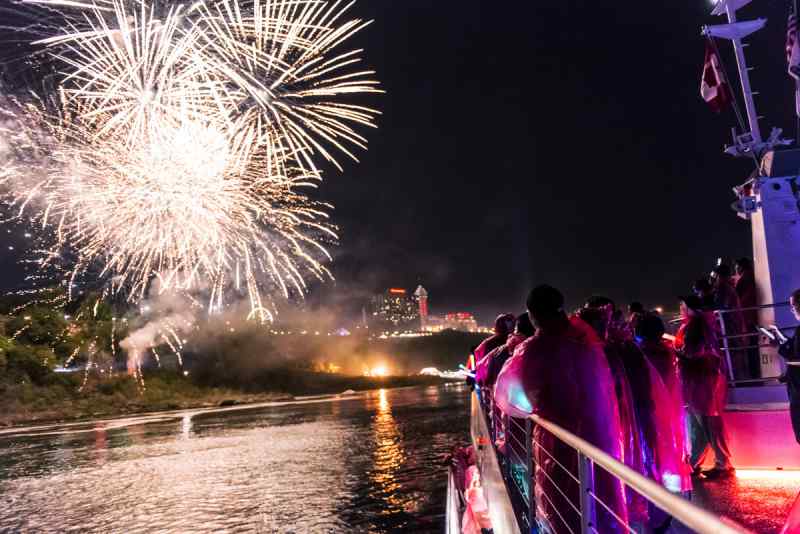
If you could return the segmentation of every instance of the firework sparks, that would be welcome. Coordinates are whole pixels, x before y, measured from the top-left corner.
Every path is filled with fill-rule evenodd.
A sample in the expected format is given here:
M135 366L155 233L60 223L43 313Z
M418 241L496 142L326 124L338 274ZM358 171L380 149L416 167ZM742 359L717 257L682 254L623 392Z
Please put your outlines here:
M46 98L16 106L2 122L7 149L0 173L17 214L54 233L54 244L41 258L43 266L73 255L70 285L91 269L113 294L123 292L133 301L144 298L156 279L160 290L207 294L207 310L220 309L231 289L248 296L253 318L271 320L269 296L276 290L286 296L305 292L307 277L328 278L326 244L338 238L327 217L330 206L310 200L306 191L320 181L316 155L336 164L330 147L353 157L348 145L365 146L356 126L372 126L376 111L349 102L351 94L379 92L370 70L354 70L359 51L338 52L345 42L368 23L357 20L340 22L350 5L316 0L235 1L209 0L186 5L155 1L96 0L92 1L28 0L62 21L34 42L59 69L57 90Z

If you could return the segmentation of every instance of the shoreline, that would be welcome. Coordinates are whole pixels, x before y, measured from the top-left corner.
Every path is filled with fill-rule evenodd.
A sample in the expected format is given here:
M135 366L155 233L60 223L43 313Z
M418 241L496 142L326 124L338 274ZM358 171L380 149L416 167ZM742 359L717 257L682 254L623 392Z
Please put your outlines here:
M332 396L347 398L346 392L353 391L352 396L374 390L446 384L454 380L428 376L368 377L340 375L333 381L304 392L264 391L252 392L236 389L198 386L185 379L180 380L184 387L175 389L165 396L148 394L148 384L153 381L146 378L144 391L131 396L117 394L109 395L95 389L84 393L75 392L46 406L37 403L25 404L18 401L6 406L0 416L0 434L35 425L80 424L99 419L105 420L135 416L154 416L189 410L215 411L215 410L256 408L262 405L289 402L311 402L328 399ZM176 384L172 379L171 386Z

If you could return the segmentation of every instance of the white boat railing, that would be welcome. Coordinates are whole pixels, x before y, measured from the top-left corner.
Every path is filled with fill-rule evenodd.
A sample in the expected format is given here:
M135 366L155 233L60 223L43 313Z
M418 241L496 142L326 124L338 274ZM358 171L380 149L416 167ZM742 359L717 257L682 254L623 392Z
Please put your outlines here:
M725 360L729 384L735 387L741 385L764 384L778 381L781 375L754 377L741 379L736 377L736 364L742 362L742 358L733 358L734 353L754 351L758 352L762 349L771 347L769 342L764 341L764 335L760 330L728 333L727 317L733 314L741 314L747 312L758 312L762 310L785 308L790 306L789 301L743 308L721 309L713 311L720 334L720 349ZM793 331L797 327L797 323L787 325L778 325L781 331L785 333Z
M559 426L534 414L527 419L513 419L503 414L493 406L491 395L484 391L482 395L476 397L472 402L483 402L483 412L488 420L491 435L493 440L499 437L505 441L505 453L498 452L509 492L514 502L514 494L518 495L515 506L521 531L535 532L536 519L541 520L536 511L537 503L534 496L535 466L531 453L542 445L534 440L533 429L537 426L549 432L553 437L577 452L577 474L551 457L557 467L565 471L568 481L574 485L572 489L559 487L553 479L547 478L560 497L559 501L568 503L560 509L550 504L556 511L556 517L563 526L556 531L566 531L576 534L571 527L576 521L571 522L565 517L568 513L571 518L580 518L580 534L598 533L597 509L605 509L609 516L616 517L609 505L601 500L594 490L595 470L601 469L659 509L698 534L741 534L749 531L731 521L721 519L679 495L672 493L654 481L643 476L588 442ZM616 518L622 529L634 534L639 532L621 518ZM509 433L515 430L524 430L524 435L510 440ZM574 484L577 484L577 502L573 502L567 495L575 495ZM520 484L518 479L523 472L526 484ZM546 492L539 492L543 499L549 499ZM541 447L542 454L547 455L547 450Z

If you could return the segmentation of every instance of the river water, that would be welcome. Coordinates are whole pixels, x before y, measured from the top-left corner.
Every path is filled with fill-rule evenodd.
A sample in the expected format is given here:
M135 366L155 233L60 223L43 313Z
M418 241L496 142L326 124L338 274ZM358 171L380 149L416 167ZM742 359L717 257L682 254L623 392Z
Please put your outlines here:
M461 385L372 391L348 397L309 398L295 402L211 410L186 411L68 425L22 428L0 431L0 532L398 532L442 532L447 478L440 459L455 446L468 442L468 391Z

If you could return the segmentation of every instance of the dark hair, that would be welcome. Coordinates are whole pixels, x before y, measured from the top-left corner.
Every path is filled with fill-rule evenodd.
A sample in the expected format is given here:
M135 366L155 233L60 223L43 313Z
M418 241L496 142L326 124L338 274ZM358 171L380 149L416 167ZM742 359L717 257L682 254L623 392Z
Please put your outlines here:
M601 338L605 338L608 325L606 316L604 312L598 308L588 307L579 310L577 314L579 318L589 325Z
M496 334L505 335L509 334L512 329L515 322L515 318L514 315L505 313L498 316L495 321L495 325L494 329Z
M703 351L712 350L718 345L717 336L714 327L706 316L701 314L691 317L686 327L685 336L685 351L691 355L697 354Z
M536 330L532 323L528 314L524 313L518 316L516 320L516 330L521 334L525 335L526 337L530 337L534 335Z
M689 309L696 311L702 311L704 307L702 299L694 295L689 295L691 296L682 297L681 300Z
M712 269L717 275L719 277L727 278L732 276L732 272L730 266L724 263L723 263Z
M630 313L644 313L644 308L643 304L637 301L636 301L629 303L628 309Z
M753 270L753 263L751 259L747 257L743 257L736 260L735 265L744 271L748 271L748 272Z
M794 299L795 303L800 303L800 289L796 289L791 293L790 298Z
M709 291L713 289L713 287L707 278L701 278L696 280L692 287L693 291L702 292Z
M646 313L636 322L635 329L635 335L645 340L654 341L660 340L665 332L665 326L661 317L653 313Z
M534 319L554 317L563 312L564 298L561 292L557 289L549 285L539 285L532 290L528 296L526 304L528 311L532 314Z
M593 295L586 300L585 307L590 308L599 308L603 307L607 305L611 305L612 309L616 309L615 302L611 299L607 297L598 295Z

